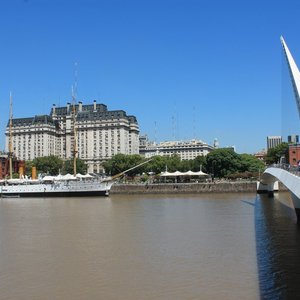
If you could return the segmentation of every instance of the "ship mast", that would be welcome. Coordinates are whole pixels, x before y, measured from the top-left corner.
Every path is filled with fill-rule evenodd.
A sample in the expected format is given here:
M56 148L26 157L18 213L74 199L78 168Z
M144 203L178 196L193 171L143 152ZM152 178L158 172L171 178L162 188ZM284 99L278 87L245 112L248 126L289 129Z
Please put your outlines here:
M12 160L13 156L12 141L12 116L13 118L12 111L12 94L10 91L10 112L9 129L9 165L10 179L12 179Z
M75 100L76 102L73 86L72 87L72 102L73 106L72 110L73 124L73 133L74 137L73 146L73 174L75 178L77 173L76 167L77 153L78 153L77 144L77 139L76 122L76 113Z

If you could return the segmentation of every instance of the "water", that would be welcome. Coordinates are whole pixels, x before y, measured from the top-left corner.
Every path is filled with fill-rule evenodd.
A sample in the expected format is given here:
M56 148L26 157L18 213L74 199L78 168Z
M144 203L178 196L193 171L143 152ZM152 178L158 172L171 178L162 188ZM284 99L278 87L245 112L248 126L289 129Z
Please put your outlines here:
M256 198L255 194L205 194L201 195L156 195L128 196L113 195L109 198L0 199L0 299L31 299L118 299L127 300L140 299L284 299L280 296L293 295L292 288L284 282L292 279L297 271L292 265L297 264L299 245L298 229L292 211L283 209L279 201L271 199ZM273 230L288 238L288 242L273 237ZM284 253L276 248L282 245L289 248ZM273 208L278 214L273 218L268 215ZM281 229L282 219L286 227Z
M299 287L300 279L300 227L297 223L296 215L292 206L292 202L288 193L281 193L274 198L270 198L263 196L258 197L256 204L255 220L256 234L257 255L261 292L261 299L300 299L300 293Z

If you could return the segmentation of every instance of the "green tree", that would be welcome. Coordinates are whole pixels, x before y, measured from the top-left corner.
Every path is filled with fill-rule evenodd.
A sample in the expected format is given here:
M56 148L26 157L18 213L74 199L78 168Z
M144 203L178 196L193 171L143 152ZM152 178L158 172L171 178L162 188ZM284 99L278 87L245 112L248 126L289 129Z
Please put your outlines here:
M194 168L194 160L182 160L180 163L180 165L178 170L182 172L185 172L189 170L193 170ZM198 172L199 170L199 165L197 170Z
M39 157L34 159L32 163L33 166L36 166L38 174L39 173L45 173L51 175L56 175L58 174L60 169L62 169L63 165L63 162L59 157L55 156L49 156L45 157Z
M287 163L289 160L289 155L288 151L289 147L288 143L286 143L284 142L273 148L270 148L267 152L265 159L266 164L269 165L275 163L279 163L282 156L285 160Z
M233 149L227 148L219 148L221 149L216 149L208 154L206 158L206 170L212 174L216 177L224 177L229 175L230 174L235 173L241 169L241 160L240 156L236 153L235 153Z
M148 172L153 172L156 174L158 174L165 171L167 163L166 157L162 156L154 156L148 163L144 165L144 172L150 173Z
M142 157L138 154L132 154L134 155L129 155L128 162L128 167L126 170L130 169L131 168L135 167L133 170L130 171L126 173L126 174L130 176L134 176L138 174L142 174L144 172L145 168L143 165L139 167L136 166L144 162L144 158Z
M127 173L128 175L133 176L137 174L148 173L152 173L159 174L167 169L169 172L180 171L189 171L187 170L199 171L201 165L203 171L206 171L205 164L206 166L206 160L204 156L199 156L192 160L185 160L181 161L179 155L173 155L171 156L155 156L147 163ZM137 165L147 160L138 155L133 155L117 154L107 161L103 163L103 167L105 168L105 172L113 176Z
M78 158L76 160L76 171L77 173L86 174L87 170L87 166L85 162L82 159ZM64 161L63 170L64 173L68 173L73 174L74 172L74 168L73 159L69 160Z
M144 171L147 172L153 172L156 174L166 171L166 168L169 172L173 172L177 170L181 170L183 168L183 164L178 155L174 155L170 156L156 156L152 157L150 162L144 165Z
M116 154L109 160L103 163L103 167L104 167L106 173L112 175L112 176L118 174L127 170L134 167L143 162L143 158L140 155L136 154L134 155ZM135 169L127 173L127 175L132 176L137 174L141 174L143 172L144 168L143 166L140 167Z
M231 179L242 178L248 179L251 178L258 178L261 171L262 172L265 168L265 163L258 159L253 155L249 154L239 154L239 156L241 160L240 168L233 173L228 174L226 177Z
M201 166L201 168L203 172L207 172L206 166L207 162L206 161L206 157L204 156L198 156L193 160L192 161L192 166L191 170L194 171L199 171Z
M261 171L262 170L266 167L265 166L264 162L258 159L253 155L249 154L240 154L241 162L241 169L238 171L243 172L252 172L252 173Z
M181 162L180 157L176 154L173 155L164 157L166 158L166 165L168 169L169 172L174 172L181 169Z

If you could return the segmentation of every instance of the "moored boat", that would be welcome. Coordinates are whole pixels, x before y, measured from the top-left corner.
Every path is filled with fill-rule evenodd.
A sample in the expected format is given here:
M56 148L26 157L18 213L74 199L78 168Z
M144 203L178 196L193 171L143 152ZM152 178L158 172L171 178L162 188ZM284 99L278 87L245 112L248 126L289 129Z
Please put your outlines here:
M113 185L113 181L109 179L102 180L97 178L84 179L76 177L71 179L67 179L61 176L63 178L48 178L51 176L47 176L43 179L38 180L24 179L14 179L1 181L0 192L1 197L61 197L104 196L108 196L112 185Z

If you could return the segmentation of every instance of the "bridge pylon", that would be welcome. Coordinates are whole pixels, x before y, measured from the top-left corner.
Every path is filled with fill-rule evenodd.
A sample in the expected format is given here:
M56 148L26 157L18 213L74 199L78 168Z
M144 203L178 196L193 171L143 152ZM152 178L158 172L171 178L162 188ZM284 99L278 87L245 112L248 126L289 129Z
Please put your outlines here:
M264 183L260 181L258 181L257 184L257 193L260 194L267 193L270 197L274 195L274 192L278 192L279 190L279 182L277 181L270 182L268 183Z
M287 188L291 195L291 199L293 203L294 208L297 215L298 223L300 223L300 173L297 168L294 168L287 165L282 165L278 164L267 168L262 175L260 180L257 184L257 193L261 193L265 192L271 195L277 190L278 192L278 180Z

